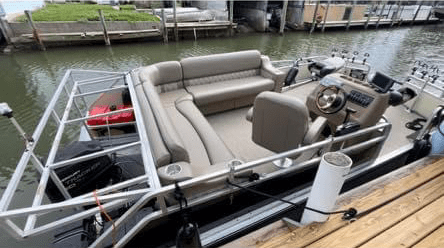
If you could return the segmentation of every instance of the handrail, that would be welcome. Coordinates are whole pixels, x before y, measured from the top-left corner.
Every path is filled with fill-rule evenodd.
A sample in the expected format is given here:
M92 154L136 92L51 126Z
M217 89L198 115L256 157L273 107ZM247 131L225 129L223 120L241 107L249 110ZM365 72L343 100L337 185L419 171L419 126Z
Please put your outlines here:
M111 73L111 75L120 75L123 85L116 88L128 88L133 102L133 108L97 115L78 118L69 120L69 116L76 97L82 98L89 95L109 91L110 89L92 91L77 94L80 84L90 84L91 81L85 80L75 81L72 72L84 72L84 70L67 70L61 82L42 117L33 136L34 142L29 145L22 156L0 202L0 222L17 236L22 237L34 236L54 229L60 226L68 224L98 213L101 210L97 207L73 214L51 223L35 227L37 216L44 215L62 209L70 209L93 204L98 200L111 209L121 207L129 203L135 202L116 222L116 228L127 221L126 217L133 215L151 199L157 199L161 209L151 214L152 218L166 215L179 209L178 205L167 207L163 198L174 190L174 185L162 186L156 171L156 167L152 157L149 141L143 121L136 122L136 126L140 140L127 144L115 146L95 153L61 161L55 162L55 157L61 143L67 124L79 123L89 119L133 110L137 120L143 120L142 111L138 101L134 86L138 82L133 82L130 73ZM55 174L54 170L61 167L84 161L117 151L130 148L135 146L139 146L145 170L145 175L98 190L96 197L89 193L69 199L69 194ZM288 157L292 157L314 149L329 147L334 143L343 142L373 132L383 130L380 136L355 145L352 147L368 147L376 145L382 145L391 127L391 123L379 123L379 124L339 137L331 137L313 144L305 146L235 166L187 180L179 183L180 187L187 188L203 184L214 179L221 179L233 173L248 170L272 161ZM36 163L41 174L39 184L31 207L7 210L30 159L37 159L34 149L51 115L55 112L56 106L65 110L61 120L58 116L57 129L49 153L46 164ZM65 196L66 200L56 203L42 204L43 196L50 177ZM263 178L259 181L269 180L287 173L296 171L313 166L318 163L319 157L269 174L267 178ZM227 194L234 189L227 188L211 193L204 198L190 199L190 205L198 204L210 199ZM133 233L151 220L145 218L144 222L140 222L118 244L124 244ZM26 217L27 221L23 230L19 228L9 219L15 217ZM128 190L124 192L114 192L114 190L121 190L143 182L147 182L149 187ZM61 93L68 83L72 83L68 99L60 98ZM112 231L108 229L94 242L93 246L100 244ZM106 75L101 78L91 77L94 83L100 84ZM64 101L64 105L57 105L60 101ZM89 71L97 73L99 71Z

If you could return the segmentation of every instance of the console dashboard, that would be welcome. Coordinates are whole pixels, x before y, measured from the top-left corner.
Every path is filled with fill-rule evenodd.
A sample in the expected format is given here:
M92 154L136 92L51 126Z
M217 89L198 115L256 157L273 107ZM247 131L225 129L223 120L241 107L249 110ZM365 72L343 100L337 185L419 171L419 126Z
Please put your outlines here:
M373 84L339 73L335 73L328 75L321 79L319 84L310 94L307 98L306 104L312 118L319 116L327 118L331 127L335 128L345 122L350 121L358 123L362 127L367 127L376 124L380 119L389 105L390 94L387 90L392 86L382 85L382 83L377 87Z

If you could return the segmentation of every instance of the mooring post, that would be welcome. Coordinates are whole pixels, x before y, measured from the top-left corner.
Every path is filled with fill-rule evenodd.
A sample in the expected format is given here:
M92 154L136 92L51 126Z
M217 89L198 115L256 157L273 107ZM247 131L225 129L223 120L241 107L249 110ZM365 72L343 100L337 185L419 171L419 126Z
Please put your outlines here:
M367 20L364 27L366 28L364 29L367 29L369 24L370 19L372 15L372 12L374 7L374 3L372 1L372 5L371 5L369 13L368 12Z
M45 51L46 49L40 36L36 27L33 22L32 17L31 11L27 10L24 11L24 12L26 16L33 31L33 36L40 48L40 50L41 50Z
M354 10L356 2L356 0L354 0L352 3L352 7L348 20L346 28L347 32L348 31L350 26Z
M385 1L383 5L383 6L380 12L376 25L376 30L378 28L380 21L381 18L385 9L386 3Z
M323 155L316 174L306 205L313 210L307 209L304 210L301 220L301 224L305 225L314 222L325 222L328 218L328 214L323 214L313 211L316 210L326 212L334 211L336 201L345 180L345 176L349 173L352 163L353 163L350 157L340 152L328 152Z
M176 4L176 0L173 0L173 11L174 27L174 31L175 41L177 42L179 38L178 37L178 28L177 19Z
M320 2L319 0L318 0L316 4L313 16L312 22L312 26L310 31L310 35L313 32L316 26L316 18L318 9Z
M163 38L165 43L168 43L168 29L166 25L166 17L165 12L163 7L161 10L161 14L163 30Z
M325 30L325 27L327 19L329 9L331 1L332 0L328 0L326 9L323 21L322 28L322 32L326 31Z
M233 21L234 5L234 0L230 0L229 20L230 22L230 36L233 36Z
M415 14L410 24L410 25L414 25L412 24L414 23L421 8L423 3L423 1L421 1L416 12L415 13Z
M103 30L105 43L107 45L111 45L107 30L107 29L104 16L103 17L103 13L101 9L98 10L100 21L101 19L101 22Z
M13 36L12 30L10 29L9 24L6 19L7 18L1 17L0 18L0 29L2 32L8 45L10 45L12 44L12 40L11 39Z
M282 34L284 33L284 29L286 21L286 16L288 4L288 0L284 0L283 2L283 6L282 10L280 27L279 34L283 35Z
M391 26L392 27L393 27L395 19L396 18L397 18L401 5L400 6L401 2L399 0L397 3L397 8L392 17Z

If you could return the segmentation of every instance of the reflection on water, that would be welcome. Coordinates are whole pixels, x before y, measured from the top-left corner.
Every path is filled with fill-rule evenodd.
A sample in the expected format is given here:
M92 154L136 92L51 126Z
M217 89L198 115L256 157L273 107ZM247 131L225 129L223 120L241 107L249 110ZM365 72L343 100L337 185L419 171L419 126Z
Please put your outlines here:
M100 46L61 48L51 48L44 52L38 51L26 51L9 55L0 55L1 81L0 102L8 102L13 109L16 117L26 131L32 132L66 70L71 68L116 71L126 71L141 66L168 60L179 60L186 57L251 49L258 49L273 60L290 59L313 55L329 55L332 48L345 49L351 51L359 51L361 55L366 52L372 55L368 60L373 67L373 71L377 70L401 80L405 77L411 64L416 60L420 60L437 65L444 71L444 33L443 25L432 25L421 27L408 27L389 29L360 31L315 33L311 35L305 32L287 33L283 36L272 34L258 34L242 35L232 38L222 38L164 44L149 42L145 43L121 44L110 47ZM0 192L3 191L13 171L24 146L13 126L4 117L0 122ZM36 188L35 171L28 170L24 181L20 186L20 190ZM49 146L50 142L41 137L43 141ZM15 242L11 241L10 246L14 246ZM1 240L7 238L0 236Z

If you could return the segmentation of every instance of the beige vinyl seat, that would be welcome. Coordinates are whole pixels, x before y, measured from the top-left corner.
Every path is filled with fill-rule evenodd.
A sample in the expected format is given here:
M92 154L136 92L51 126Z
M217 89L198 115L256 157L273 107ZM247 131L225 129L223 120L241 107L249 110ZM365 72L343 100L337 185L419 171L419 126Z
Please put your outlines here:
M327 119L323 117L319 117L311 124L309 120L309 111L303 102L293 96L271 92L263 92L256 97L252 113L252 140L257 144L276 153L282 152L297 148L302 145L307 145L316 142L321 136L321 134L327 124ZM311 152L310 158L313 154Z

